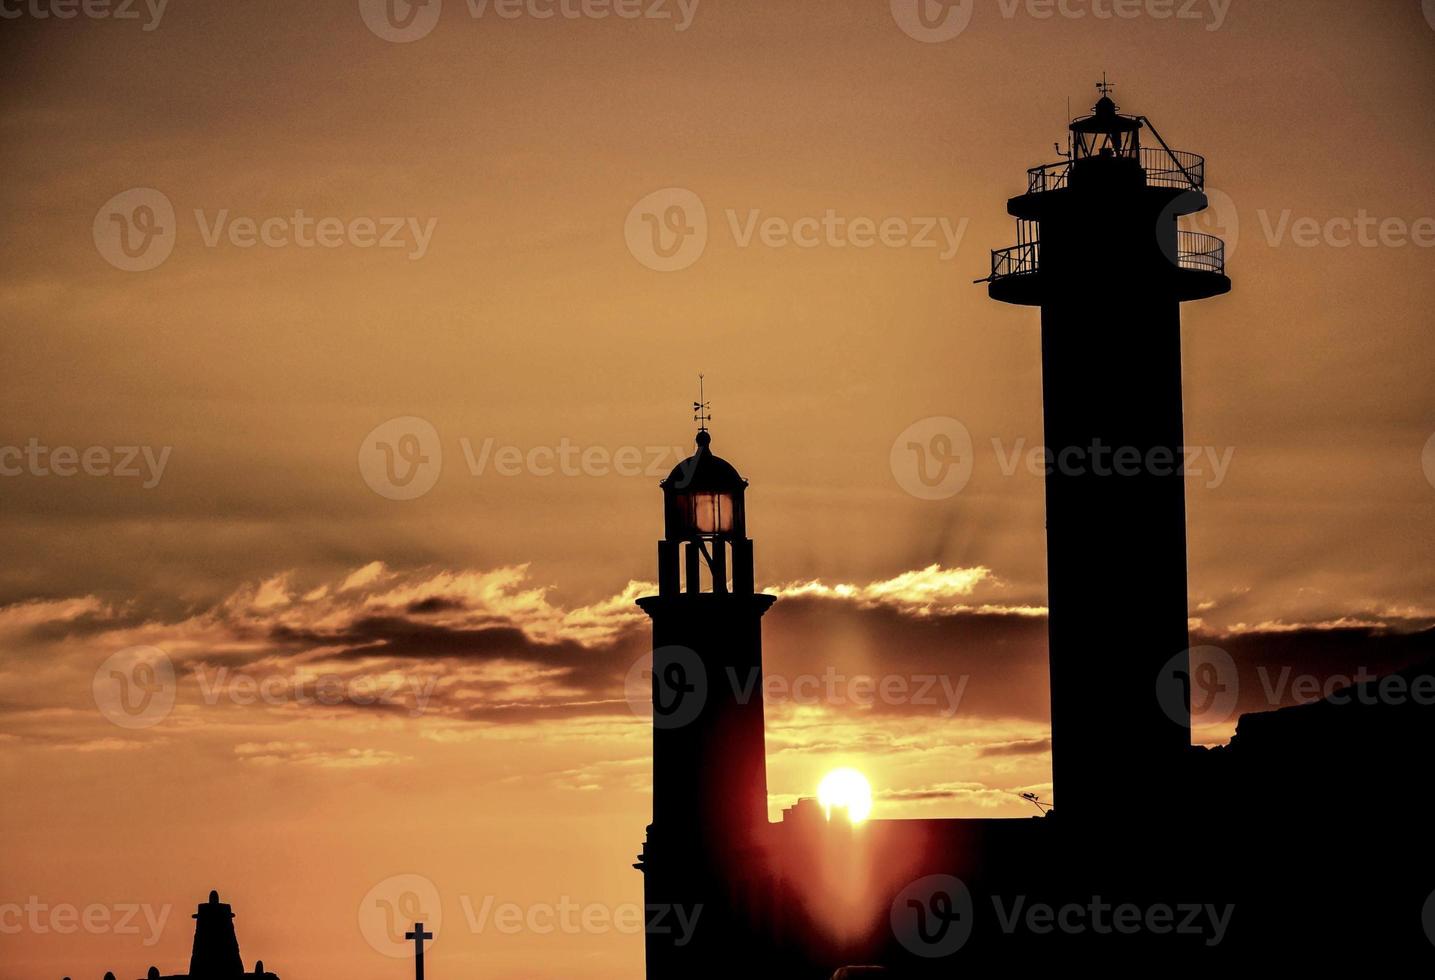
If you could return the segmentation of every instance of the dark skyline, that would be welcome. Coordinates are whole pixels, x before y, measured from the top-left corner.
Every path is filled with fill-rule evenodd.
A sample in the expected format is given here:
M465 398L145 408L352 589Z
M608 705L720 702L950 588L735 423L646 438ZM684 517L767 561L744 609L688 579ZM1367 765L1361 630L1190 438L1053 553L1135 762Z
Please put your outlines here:
M5 208L0 465L7 561L0 570L0 776L27 789L0 812L6 903L172 909L151 946L141 932L0 934L0 976L85 975L86 965L185 961L189 906L214 885L245 914L244 937L287 980L404 971L371 893L412 874L441 901L430 973L527 976L532 963L609 978L637 972L641 940L618 929L505 933L474 922L483 902L618 909L642 900L630 855L652 791L645 728L624 690L650 639L634 599L652 590L657 481L692 447L687 406L704 371L716 439L754 481L757 587L781 597L765 620L770 817L841 765L863 770L883 817L1021 816L1023 791L1051 795L1043 494L1040 348L1030 312L992 304L976 280L1013 231L1003 207L1108 71L1121 106L1152 114L1171 145L1208 156L1213 220L1241 289L1185 311L1186 439L1202 472L1187 477L1191 640L1229 655L1239 691L1197 720L1197 741L1226 741L1239 714L1308 699L1362 669L1379 674L1429 656L1435 490L1433 302L1435 29L1420 2L1198 3L1188 18L1034 16L1028 4L983 3L950 39L926 38L907 5L845 1L810 11L754 3L669 5L673 18L478 16L450 0L426 37L396 44L367 27L360 5L167 4L157 21L21 16L4 21ZM173 208L174 248L154 269L127 272L111 202L135 220L149 187ZM170 695L127 715L111 671L138 683L135 648L162 649L178 680ZM970 437L970 471L941 469L939 436ZM902 679L906 691L863 704L858 675ZM443 461L399 487L430 443L429 425ZM707 219L701 254L682 251L697 227L696 199ZM267 845L243 856L216 843L258 838ZM258 225L276 217L283 244L263 244ZM169 855L137 877L134 853Z

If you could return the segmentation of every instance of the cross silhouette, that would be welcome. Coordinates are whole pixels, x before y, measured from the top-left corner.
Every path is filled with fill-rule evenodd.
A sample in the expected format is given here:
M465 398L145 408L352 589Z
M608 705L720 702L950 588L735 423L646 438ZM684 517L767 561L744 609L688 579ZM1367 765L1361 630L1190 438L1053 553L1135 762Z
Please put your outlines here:
M413 931L405 933L405 939L413 941L415 945L416 957L416 980L424 980L424 955L423 942L433 938L433 934L424 930L423 922L417 922Z

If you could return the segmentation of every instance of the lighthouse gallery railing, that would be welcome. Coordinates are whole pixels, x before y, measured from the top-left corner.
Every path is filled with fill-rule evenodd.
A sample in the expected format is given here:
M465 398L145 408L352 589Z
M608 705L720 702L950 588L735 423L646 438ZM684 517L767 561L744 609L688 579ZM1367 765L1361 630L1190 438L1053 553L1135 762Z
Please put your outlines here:
M1146 174L1147 185L1199 190L1204 187L1204 158L1197 154L1184 151L1167 150L1163 147L1143 147L1139 150L1141 165ZM1064 160L1032 168L1028 172L1028 193L1039 193L1062 189L1068 186L1072 161Z
M1182 269L1220 274L1225 272L1225 242L1218 237L1196 232L1178 231L1176 264ZM990 281L1038 272L1040 263L1040 241L1035 241L992 252Z

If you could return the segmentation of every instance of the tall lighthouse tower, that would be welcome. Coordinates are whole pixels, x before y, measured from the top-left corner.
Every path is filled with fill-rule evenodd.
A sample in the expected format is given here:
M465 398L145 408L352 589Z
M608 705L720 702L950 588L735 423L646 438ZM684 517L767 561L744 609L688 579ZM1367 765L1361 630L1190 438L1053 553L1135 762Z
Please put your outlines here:
M750 943L734 943L733 936L753 935L764 910L763 854L768 824L761 633L761 618L776 598L754 591L753 543L746 534L745 481L733 466L713 453L705 404L699 403L695 454L677 465L663 484L665 537L658 543L658 594L637 600L653 624L653 820L637 867L644 872L647 909L699 917L689 935L673 920L648 924L648 977L730 977L762 957Z
M1122 115L1105 81L1092 114L1071 122L1066 159L1029 170L1026 192L1007 203L1018 224L1017 245L993 253L988 290L993 300L1041 308L1045 445L1050 453L1046 492L1053 762L1058 814L1067 822L1118 825L1141 806L1132 797L1175 793L1190 743L1190 720L1183 698L1160 697L1163 674L1186 678L1188 638L1180 304L1229 292L1221 240L1177 229L1177 218L1207 208L1202 157L1170 149L1147 117Z

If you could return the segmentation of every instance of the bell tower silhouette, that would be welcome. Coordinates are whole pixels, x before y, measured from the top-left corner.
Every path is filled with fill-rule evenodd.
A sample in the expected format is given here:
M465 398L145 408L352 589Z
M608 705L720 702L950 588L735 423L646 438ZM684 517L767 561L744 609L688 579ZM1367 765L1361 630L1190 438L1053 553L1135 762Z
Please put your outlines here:
M1045 441L1049 454L1046 493L1053 767L1057 811L1063 819L1117 824L1140 813L1132 795L1178 794L1190 748L1188 634L1180 303L1227 293L1223 242L1211 236L1178 230L1177 218L1206 209L1204 159L1169 147L1148 118L1120 114L1105 80L1092 115L1072 121L1064 160L1029 170L1027 192L1008 201L1008 212L1018 219L1018 245L993 252L988 294L999 302L1040 307ZM1162 696L1163 675L1176 677L1176 697ZM1147 131L1157 145L1141 145Z
M745 481L732 465L712 453L706 402L696 402L696 450L662 481L665 533L658 545L658 594L637 600L653 626L653 820L637 867L644 873L647 907L702 911L695 928L686 938L675 928L647 930L648 976L726 976L741 956L751 965L754 949L732 949L731 936L751 933L749 918L760 913L762 888L751 878L758 867L768 821L761 636L761 618L776 598L754 591L753 545L746 532Z

